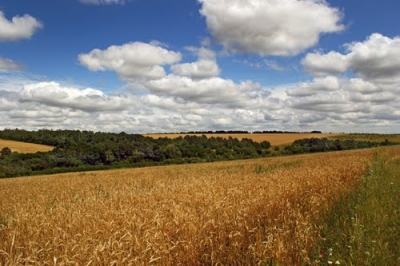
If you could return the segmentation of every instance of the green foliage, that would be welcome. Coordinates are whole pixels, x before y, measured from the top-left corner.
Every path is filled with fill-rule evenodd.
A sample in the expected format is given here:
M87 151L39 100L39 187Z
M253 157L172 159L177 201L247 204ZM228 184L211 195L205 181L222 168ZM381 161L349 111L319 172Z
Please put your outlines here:
M220 160L227 160L262 157L268 155L269 142L258 143L248 139L239 140L231 137L226 138L216 137L207 138L206 136L187 136L174 139L164 138L154 139L136 134L119 133L121 134L84 131L60 130L55 131L49 130L29 131L16 129L12 130L7 129L0 132L0 138L55 146L54 150L46 153L24 154L14 153L10 154L4 149L0 166L0 177L7 177L37 174L89 170L125 167L134 167L165 164L180 163L210 162Z
M9 155L11 154L11 149L7 147L4 147L0 152L0 159L4 158Z
M55 147L54 151L29 154L12 153L9 149L3 148L0 157L0 177L7 177L38 174L103 169L182 163L209 162L224 160L246 159L285 154L294 154L373 147L381 145L391 145L390 141L385 140L380 143L350 139L339 139L335 140L314 138L295 141L292 145L288 146L282 152L277 146L272 154L270 150L271 144L267 141L259 143L247 138L240 140L230 136L226 138L189 135L175 139L165 138L154 139L137 134L91 132L93 131L55 130L48 130L30 131L15 129L7 129L0 132L0 138L4 139L50 145Z
M305 138L307 139L302 139L294 141L290 146L285 147L285 152L289 154L314 153L314 152L337 151L355 149L369 148L376 147L384 145L388 145L392 144L388 142L380 143L360 140L348 139L338 139L332 140L334 139L320 138Z

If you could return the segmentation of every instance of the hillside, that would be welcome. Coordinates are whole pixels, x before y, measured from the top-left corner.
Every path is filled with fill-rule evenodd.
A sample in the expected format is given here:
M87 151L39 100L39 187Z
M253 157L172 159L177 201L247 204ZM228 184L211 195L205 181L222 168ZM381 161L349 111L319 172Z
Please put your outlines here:
M257 142L268 141L272 146L276 146L285 144L289 144L299 139L312 138L327 138L340 136L344 134L332 133L287 133L283 134L275 133L277 134L271 133L273 134L267 133L269 134L204 134L207 138L214 137L230 138L228 137L236 138L240 140L244 138L252 139L252 140ZM187 134L145 134L144 136L155 138L155 139L160 138L171 138L173 139L186 136ZM202 134L189 134L191 136L199 136L204 135Z
M15 141L7 140L0 139L0 150L6 147L10 148L12 152L25 153L48 152L54 149L54 147L46 145L35 144L31 143Z

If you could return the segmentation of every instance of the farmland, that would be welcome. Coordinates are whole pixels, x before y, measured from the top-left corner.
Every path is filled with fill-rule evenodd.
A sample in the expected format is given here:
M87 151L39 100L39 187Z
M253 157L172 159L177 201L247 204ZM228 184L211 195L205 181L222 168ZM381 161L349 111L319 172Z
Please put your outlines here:
M190 134L191 135L199 136L204 135L208 138L213 137L219 137L226 138L230 137L240 139L247 138L257 142L267 141L271 143L271 145L275 146L292 143L296 140L300 139L309 138L322 138L335 137L343 134L331 133L294 133L276 134L270 133L272 134ZM144 134L144 136L155 138L155 139L160 138L173 138L184 137L189 134Z
M389 153L394 156L400 152L398 147L382 149L369 149L296 156L195 164L65 174L7 179L0 179L0 265L17 264L45 264L78 265L97 264L130 265L253 265L279 262L279 265L296 265L317 263L312 255L317 244L321 230L320 217L340 196L351 192L361 181L376 152Z
M4 140L0 139L0 150L5 147L7 147L11 149L11 151L16 152L23 153L27 153L44 152L51 151L54 147L46 145L35 144L31 143L22 142L9 140Z

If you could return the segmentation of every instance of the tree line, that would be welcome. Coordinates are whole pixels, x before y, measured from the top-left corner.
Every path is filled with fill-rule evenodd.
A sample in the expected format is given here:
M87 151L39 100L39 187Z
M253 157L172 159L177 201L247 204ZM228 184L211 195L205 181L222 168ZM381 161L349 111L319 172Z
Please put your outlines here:
M29 131L18 129L7 129L0 132L0 138L5 139L53 146L54 150L47 152L40 152L29 154L12 152L7 146L0 151L0 177L8 177L39 174L47 174L65 172L108 169L127 167L138 167L154 165L177 164L242 159L306 153L366 148L391 145L387 138L384 142L359 141L352 139L342 139L310 138L297 140L283 149L275 147L274 151L270 149L271 145L268 141L256 142L248 138L239 139L228 136L227 138L190 135L173 139L164 137L156 139L137 134L117 133L109 133L73 130L49 130Z
M174 139L162 138L155 139L138 134L116 133L108 133L72 130L49 130L29 131L17 129L7 129L0 132L0 138L5 139L54 146L53 151L27 154L12 152L7 147L2 150L0 156L0 177L8 177L26 175L102 169L168 164L189 163L254 158L267 156L271 145L266 141L259 143L247 138L240 140L231 137L225 138L188 135Z

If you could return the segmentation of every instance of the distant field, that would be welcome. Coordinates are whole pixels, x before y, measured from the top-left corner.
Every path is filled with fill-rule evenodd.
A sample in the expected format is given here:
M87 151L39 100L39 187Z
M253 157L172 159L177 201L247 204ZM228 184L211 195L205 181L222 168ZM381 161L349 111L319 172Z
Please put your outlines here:
M325 138L338 136L343 134L308 133L291 133L289 134L204 134L208 137L218 137L227 138L230 136L234 138L238 138L240 140L243 138L248 138L258 142L267 141L271 143L271 145L276 146L291 143L298 139L311 138ZM144 134L144 136L152 137L156 139L162 137L172 138L176 138L181 136L183 137L189 134ZM195 135L199 136L204 135L202 134L190 134L191 135Z
M318 240L320 227L316 219L343 193L350 191L358 184L373 158L373 154L385 150L398 154L400 148L356 150L340 152L212 163L166 166L17 178L0 180L0 265L50 264L69 265L239 265L284 265L312 265L311 252Z
M10 148L12 152L26 153L45 152L50 151L54 149L54 147L43 145L15 141L5 140L0 139L0 150L5 147L6 147Z
M387 140L392 143L395 143L400 144L400 134L366 134L368 133L362 134L354 134L348 133L350 134L344 134L340 136L337 137L340 139L354 139L360 141L380 142L385 142L383 141Z

